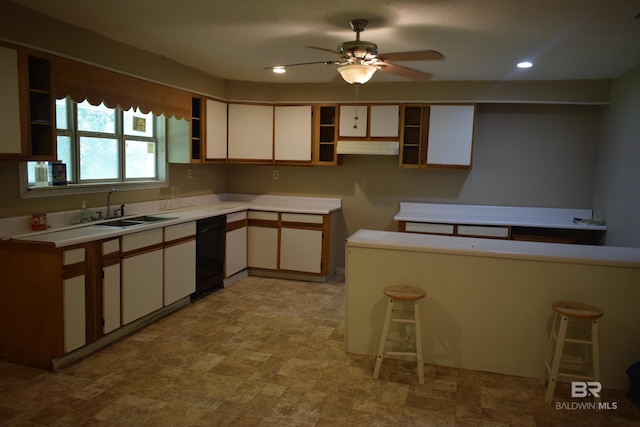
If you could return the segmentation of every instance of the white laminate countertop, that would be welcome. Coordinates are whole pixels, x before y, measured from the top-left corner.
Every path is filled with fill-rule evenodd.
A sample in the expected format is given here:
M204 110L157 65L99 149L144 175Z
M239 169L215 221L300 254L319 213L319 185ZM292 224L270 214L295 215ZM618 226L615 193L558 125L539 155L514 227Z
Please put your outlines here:
M347 247L356 247L389 249L401 251L426 252L478 256L536 260L549 262L576 263L596 265L608 265L635 268L640 268L640 248L635 248L604 246L533 242L493 239L458 237L383 231L361 229L347 239Z
M175 210L168 210L156 212L139 212L123 217L122 219L132 218L143 215L150 215L170 219L127 227L116 227L102 225L98 222L65 227L43 231L11 236L11 240L52 244L58 247L62 247L84 243L91 241L107 239L123 235L182 223L245 210L255 210L315 214L328 214L341 208L341 199L285 196L253 195L233 194L217 199L212 203L187 207Z
M508 226L572 229L606 231L606 225L594 225L578 224L573 221L574 217L585 219L592 218L592 209L575 209L528 207L494 206L451 204L421 203L401 202L399 211L393 218L397 221L456 224L475 225Z

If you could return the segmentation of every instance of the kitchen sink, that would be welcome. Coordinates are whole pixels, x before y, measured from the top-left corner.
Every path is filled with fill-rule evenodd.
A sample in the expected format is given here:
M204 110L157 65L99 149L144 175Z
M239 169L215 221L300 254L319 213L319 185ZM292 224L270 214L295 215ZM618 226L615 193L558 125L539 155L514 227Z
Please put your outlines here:
M145 215L144 216L128 218L126 219L117 219L106 221L102 223L95 225L114 227L128 227L138 225L142 225L148 223L170 220L176 218L172 217L161 217Z
M114 227L126 227L143 224L143 222L133 220L123 219L119 219L110 221L108 221L97 225L105 226Z

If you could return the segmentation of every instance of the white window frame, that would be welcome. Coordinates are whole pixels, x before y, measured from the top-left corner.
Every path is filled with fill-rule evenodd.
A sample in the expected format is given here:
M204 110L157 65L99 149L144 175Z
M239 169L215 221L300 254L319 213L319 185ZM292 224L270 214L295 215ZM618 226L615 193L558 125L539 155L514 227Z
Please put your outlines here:
M168 181L166 120L163 115L155 118L157 175L157 179L146 179L134 178L126 180L122 178L118 180L105 180L78 182L79 167L71 166L75 168L74 174L76 182L61 186L29 187L28 180L27 162L21 162L19 167L20 195L21 199L62 196L64 195L102 193L108 189L116 188L123 191L134 190L164 188L168 187ZM123 112L118 106L116 110L118 124L115 136L119 142L121 151L123 152L127 139L142 139L124 135L121 124ZM59 129L57 135L71 136L73 146L72 151L73 162L79 162L77 151L79 135L74 129ZM124 154L122 153L118 159L121 177L124 177ZM71 101L67 110L76 116L76 103ZM75 127L75 120L72 127Z

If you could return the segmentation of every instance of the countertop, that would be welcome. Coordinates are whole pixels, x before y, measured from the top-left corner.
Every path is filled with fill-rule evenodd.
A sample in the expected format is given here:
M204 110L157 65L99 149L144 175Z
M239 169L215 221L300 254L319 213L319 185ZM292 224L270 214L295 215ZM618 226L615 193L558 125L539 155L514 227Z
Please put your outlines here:
M534 242L445 236L422 234L368 230L362 229L355 233L347 239L347 247L379 248L403 251L428 252L476 256L510 258L569 263L576 263L596 265L611 265L635 268L640 268L640 248Z
M99 222L88 223L13 236L8 240L52 244L58 247L62 247L116 237L121 235L174 225L190 221L247 210L255 210L300 213L317 214L328 214L341 208L341 199L319 198L287 196L253 195L234 194L225 196L223 201L216 198L213 203L196 205L174 210L139 212L121 218L123 219L132 218L143 215L151 215L170 219L129 227L116 227L103 225Z
M393 217L397 221L454 224L477 225L535 227L546 228L574 229L603 231L607 229L606 225L590 225L575 223L573 218L589 219L592 215L592 209L575 209L528 207L494 206L402 202L400 206L400 211Z

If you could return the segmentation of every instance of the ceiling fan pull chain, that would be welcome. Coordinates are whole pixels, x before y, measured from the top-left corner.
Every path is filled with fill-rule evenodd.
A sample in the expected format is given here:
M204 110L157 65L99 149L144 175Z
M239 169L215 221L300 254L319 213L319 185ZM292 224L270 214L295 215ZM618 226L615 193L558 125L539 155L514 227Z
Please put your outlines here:
M355 84L356 97L355 112L354 120L354 124L353 128L356 129L357 129L357 120L359 119L358 114L358 104L359 96L358 98L359 92L359 84Z

